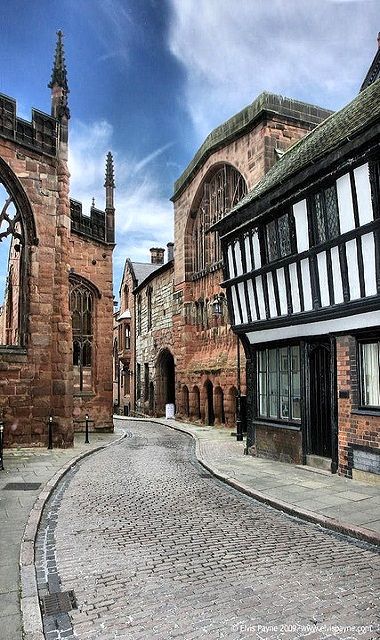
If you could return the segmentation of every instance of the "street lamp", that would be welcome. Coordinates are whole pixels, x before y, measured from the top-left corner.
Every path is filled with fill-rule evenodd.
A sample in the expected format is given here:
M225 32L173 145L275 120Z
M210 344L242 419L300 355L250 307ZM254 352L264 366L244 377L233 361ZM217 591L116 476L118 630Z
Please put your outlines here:
M2 419L0 422L0 462L1 464L0 469L3 470L4 470L3 458L3 441L4 423Z
M52 429L53 419L51 415L49 415L48 422L48 449L53 449Z
M85 418L85 443L89 443L89 417L88 413L86 413Z

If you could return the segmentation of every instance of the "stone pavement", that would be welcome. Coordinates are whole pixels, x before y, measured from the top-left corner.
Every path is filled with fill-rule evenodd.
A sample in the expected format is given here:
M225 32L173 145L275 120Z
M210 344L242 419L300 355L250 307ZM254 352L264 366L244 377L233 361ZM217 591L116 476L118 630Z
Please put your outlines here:
M236 442L236 437L232 437L230 430L223 428L195 425L174 420L147 419L184 431L196 439L196 454L199 461L216 476L259 500L284 511L369 542L380 545L380 485L374 485L341 477L322 470L288 464L244 455L244 442ZM127 425L129 418L117 417L115 423Z
M36 559L39 593L45 599L71 597L64 612L47 610L43 618L46 640L193 640L197 639L218 640L258 639L263 640L369 640L377 637L376 613L380 571L380 560L376 547L287 515L258 502L216 479L196 461L192 440L184 434L158 423L129 421L126 437L118 444L101 451L72 467L51 495L44 510L37 536Z
M66 469L70 468L73 461L84 455L120 438L121 433L107 434L90 434L90 444L84 444L85 433L77 433L75 437L74 447L70 449L56 449L50 450L38 448L5 449L4 454L4 470L0 472L0 519L1 523L0 542L0 640L22 640L22 620L20 608L20 575L19 566L21 545L24 535L22 566L22 577L26 579L31 591L33 580L28 579L33 560L33 538L45 499ZM26 541L24 532L29 517L30 539ZM29 558L25 557L29 545Z

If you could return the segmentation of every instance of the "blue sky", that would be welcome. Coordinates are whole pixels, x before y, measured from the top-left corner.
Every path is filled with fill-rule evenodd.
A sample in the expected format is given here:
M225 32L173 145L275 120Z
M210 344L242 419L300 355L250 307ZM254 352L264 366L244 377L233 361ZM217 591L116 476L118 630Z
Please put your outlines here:
M194 0L11 0L0 0L1 17L0 36L0 91L17 99L19 116L30 119L32 106L50 113L50 90L46 87L50 79L57 29L63 30L69 82L71 195L89 208L93 195L99 209L104 207L104 170L106 152L111 149L115 157L117 246L114 257L115 268L114 291L119 289L122 267L127 256L138 261L149 261L150 246L164 246L173 239L173 210L171 200L173 185L210 130L254 100L261 91L266 90L334 109L340 108L355 96L376 51L376 37L380 27L380 0Z

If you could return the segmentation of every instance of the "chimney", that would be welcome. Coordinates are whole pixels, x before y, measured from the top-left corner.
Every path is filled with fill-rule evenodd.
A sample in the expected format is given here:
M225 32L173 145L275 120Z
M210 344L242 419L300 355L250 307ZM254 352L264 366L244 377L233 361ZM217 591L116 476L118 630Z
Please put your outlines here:
M152 248L150 249L151 255L151 263L154 264L158 264L160 265L164 263L164 255L165 249L163 248Z
M167 242L167 261L169 262L173 260L174 258L174 244L173 242L169 242L168 244Z

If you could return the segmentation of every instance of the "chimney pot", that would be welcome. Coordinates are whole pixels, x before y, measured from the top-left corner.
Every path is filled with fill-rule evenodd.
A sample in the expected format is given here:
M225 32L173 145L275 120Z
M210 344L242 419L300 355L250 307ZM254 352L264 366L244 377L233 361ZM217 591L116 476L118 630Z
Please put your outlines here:
M173 260L174 258L174 244L173 242L169 242L168 244L167 242L167 261L169 262Z

